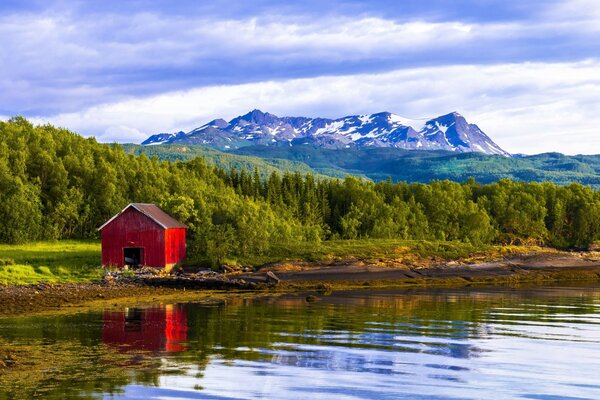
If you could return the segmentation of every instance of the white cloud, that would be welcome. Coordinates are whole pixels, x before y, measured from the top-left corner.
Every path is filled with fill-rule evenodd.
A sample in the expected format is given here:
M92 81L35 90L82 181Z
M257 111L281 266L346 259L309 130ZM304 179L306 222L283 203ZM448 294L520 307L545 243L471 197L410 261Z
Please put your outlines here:
M597 42L597 35L583 38L574 34L589 25L590 16L565 3L561 7L548 10L544 19L501 23L448 21L436 22L422 20L398 21L377 17L334 17L330 15L311 19L300 16L267 16L222 20L200 16L168 16L144 12L131 15L115 15L37 14L10 15L0 16L0 68L3 72L0 82L0 109L20 111L51 109L62 111L82 109L91 105L119 100L129 96L142 96L218 82L238 83L265 79L265 76L288 77L308 77L349 70L363 72L412 65L441 65L449 63L495 62L499 59L533 59L551 56L561 60L565 47L574 54L589 54L590 43ZM578 4L589 5L593 0L575 0Z
M138 130L138 129L122 125L113 125L115 126L110 126L103 131L105 132L95 135L99 142L120 142L123 138L127 138L127 141L133 142L135 143L140 142L146 139L148 136Z
M37 123L46 121L87 134L94 134L102 140L132 142L154 133L169 131L190 130L214 118L222 117L229 119L255 108L281 115L297 115L335 117L353 114L389 111L408 117L423 117L436 116L452 111L460 111L472 122L476 123L500 145L510 152L521 153L537 153L547 151L560 151L568 154L581 153L600 153L600 145L595 137L600 131L600 60L590 60L585 62L548 64L534 63L475 66L471 65L407 69L378 74L362 74L262 82L248 84L206 87L96 106L82 112L61 114L37 119Z

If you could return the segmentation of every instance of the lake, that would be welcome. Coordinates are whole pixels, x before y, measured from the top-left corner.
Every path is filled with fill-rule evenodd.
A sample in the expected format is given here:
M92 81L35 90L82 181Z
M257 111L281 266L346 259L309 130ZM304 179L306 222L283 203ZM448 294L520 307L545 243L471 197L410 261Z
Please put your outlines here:
M221 303L156 304L140 308L111 308L70 314L0 319L0 343L20 350L19 369L0 374L0 399L114 398L119 399L531 399L600 399L600 287L558 286L553 287L508 288L415 289L318 293L307 301L306 294L288 294L277 297L233 298Z

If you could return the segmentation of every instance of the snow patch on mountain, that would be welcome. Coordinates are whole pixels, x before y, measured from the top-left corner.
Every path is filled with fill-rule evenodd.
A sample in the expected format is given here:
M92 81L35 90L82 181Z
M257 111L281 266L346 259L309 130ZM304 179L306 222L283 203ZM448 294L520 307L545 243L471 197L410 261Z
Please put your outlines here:
M510 155L496 144L476 125L468 123L463 116L455 112L429 119L411 119L387 112L365 115L348 116L334 120L322 118L292 117L279 117L256 109L228 122L222 119L212 121L189 132L165 133L150 136L142 145L152 145L169 143L203 144L223 150L227 150L254 145L278 146L313 145L326 148L377 147L392 147L417 150L446 150L456 152L480 152L488 154Z

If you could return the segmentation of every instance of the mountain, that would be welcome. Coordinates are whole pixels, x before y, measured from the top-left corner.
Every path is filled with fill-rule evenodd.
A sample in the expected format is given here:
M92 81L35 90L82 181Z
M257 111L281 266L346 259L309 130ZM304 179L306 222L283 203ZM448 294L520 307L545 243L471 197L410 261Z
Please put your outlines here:
M161 133L153 135L147 139L141 144L145 145L154 145L172 142L177 139L181 139L186 137L186 134L182 131L176 133Z
M404 118L388 112L383 112L370 115L349 116L338 119L295 117L279 117L256 109L246 114L228 121L217 119L186 133L163 133L151 136L141 145L172 144L203 145L226 151L249 146L281 146L292 147L306 144L328 149L379 147L413 150L445 150L459 153L472 152L510 156L490 139L477 125L468 123L463 116L455 112L430 119L417 120Z

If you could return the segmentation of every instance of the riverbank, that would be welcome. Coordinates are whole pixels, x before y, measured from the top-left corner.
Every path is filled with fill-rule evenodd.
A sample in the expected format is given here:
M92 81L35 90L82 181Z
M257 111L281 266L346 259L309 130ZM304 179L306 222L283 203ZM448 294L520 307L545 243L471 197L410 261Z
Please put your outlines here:
M250 296L298 291L316 291L325 292L335 290L365 288L418 287L427 286L435 287L452 286L541 284L559 282L591 282L600 281L600 253L543 251L518 254L489 261L474 263L455 261L410 266L380 261L342 260L328 264L303 262L282 262L268 265L252 273L187 273L175 276L139 275L126 274L115 277L110 275L101 282L69 284L45 284L10 286L0 286L0 315L11 315L49 311L62 311L84 306L94 306L105 307L125 303L136 304L169 301L175 302L217 300L233 296Z
M421 286L460 286L494 284L543 283L569 281L591 281L600 280L600 253L584 252L563 252L553 251L516 254L508 257L476 263L467 263L459 261L453 261L423 266L383 265L372 265L361 263L343 263L324 266L305 264L279 264L264 268L259 272L264 275L263 280L267 281L266 273L270 271L280 279L280 288L297 289L384 287ZM242 275L241 277L250 278L259 274L253 274L248 276Z

